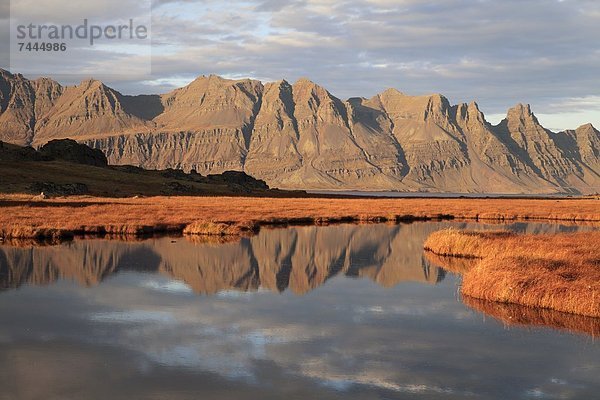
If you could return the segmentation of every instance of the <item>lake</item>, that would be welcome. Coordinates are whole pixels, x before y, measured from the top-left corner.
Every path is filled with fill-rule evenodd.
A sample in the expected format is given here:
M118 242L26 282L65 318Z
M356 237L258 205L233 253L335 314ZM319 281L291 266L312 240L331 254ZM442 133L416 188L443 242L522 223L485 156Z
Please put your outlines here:
M308 226L261 230L256 236L226 243L165 237L139 241L85 239L52 246L34 246L26 241L0 245L0 399L467 399L593 399L600 393L600 344L596 335L597 320L527 310L515 311L491 304L463 303L459 293L460 276L444 270L424 256L422 245L429 233L450 226L474 229L506 229L537 234L590 228L536 223L501 225L453 222L421 222L410 224ZM505 315L518 315L522 320L501 322Z
M523 194L489 193L465 193L421 192L382 191L374 191L342 190L338 191L332 190L306 190L307 193L312 194L334 196L357 197L368 197L407 198L424 198L426 199L435 198L520 198L564 199L574 196L567 193L545 194Z

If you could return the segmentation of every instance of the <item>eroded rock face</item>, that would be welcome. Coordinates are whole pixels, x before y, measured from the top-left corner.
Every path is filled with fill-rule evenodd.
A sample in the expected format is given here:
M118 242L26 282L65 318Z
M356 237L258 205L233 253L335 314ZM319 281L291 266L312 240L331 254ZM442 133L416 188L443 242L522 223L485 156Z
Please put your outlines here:
M202 76L186 86L163 95L126 96L92 79L73 87L63 87L49 79L30 80L0 70L0 139L10 143L39 146L53 139L71 138L103 151L111 164L135 165L151 169L175 168L207 175L231 170L242 171L265 181L269 186L290 189L338 189L510 193L598 192L600 188L600 133L589 124L570 131L555 133L542 127L528 105L519 105L509 110L507 117L496 127L488 123L476 103L452 105L443 95L409 96L392 88L370 99L356 98L342 101L307 78L292 84L285 81L264 84L253 80L229 80L214 76Z
M553 183L561 184L571 177L582 177L581 168L575 162L565 155L563 150L558 146L557 142L563 134L556 134L547 130L541 126L528 105L519 104L509 110L506 118L495 128L498 136L503 143L539 176Z
M32 142L37 145L41 145L50 140L56 138L59 131L65 134L58 134L59 138L69 137L76 138L125 132L133 128L137 131L149 131L155 124L136 116L130 111L126 110L125 97L118 92L106 86L102 82L91 79L82 82L76 86L64 88L61 95L56 98L53 105L37 118L35 126L35 136ZM47 90L39 89L48 97Z
M26 145L30 144L34 136L35 122L35 91L30 81L26 79L20 74L13 75L4 70L0 70L0 139L7 142L20 145Z
M556 143L561 149L563 154L572 161L572 163L579 166L583 172L583 179L589 178L589 176L597 176L600 169L600 133L590 124L586 124L574 130L569 130L556 137Z
M248 154L245 160L245 168L249 173L271 181L275 181L298 172L303 167L303 160L298 148L299 133L297 121L295 117L295 105L292 86L286 80L265 85L261 106L256 118L250 139Z

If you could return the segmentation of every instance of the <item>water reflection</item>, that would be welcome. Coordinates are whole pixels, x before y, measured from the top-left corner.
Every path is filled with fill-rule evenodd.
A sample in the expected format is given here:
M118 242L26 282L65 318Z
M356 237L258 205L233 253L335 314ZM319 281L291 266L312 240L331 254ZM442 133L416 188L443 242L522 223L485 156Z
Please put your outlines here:
M263 229L258 235L226 243L202 242L197 238L166 238L135 242L108 240L82 240L51 246L37 246L32 242L15 242L16 246L0 246L0 289L18 288L23 285L46 285L61 279L71 280L86 286L96 285L112 274L125 271L161 273L189 285L197 294L214 294L224 290L253 291L261 289L277 292L288 290L300 295L315 289L336 275L370 279L383 287L393 287L401 282L410 281L434 284L444 279L444 269L438 267L440 260L430 260L422 254L422 244L430 233L444 226L451 225L468 229L479 225L466 223L418 223L397 225L372 225L367 228L355 225L342 225L322 227L293 227L286 229ZM533 233L546 233L558 230L574 230L578 228L539 224L510 224L504 228Z
M567 331L587 334L593 337L600 335L600 318L596 318L560 312L554 310L522 306L515 304L509 304L487 301L466 296L462 296L462 301L467 305L473 309L495 318L507 326L524 326L528 327L535 326L550 327Z
M260 289L281 292L288 290L301 295L317 288L336 275L352 277L366 277L384 287L392 287L403 281L415 281L434 284L444 278L443 270L431 266L418 250L430 230L418 225L376 225L367 230L353 224L324 227L297 227L286 229L264 229L256 236L222 244L192 242L182 238L178 239L166 238L135 243L103 240L85 240L54 246L22 248L0 246L0 288L17 288L23 285L45 285L60 279L73 280L87 286L97 284L112 274L133 270L165 274L190 286L197 294L214 294L224 290L253 291Z
M50 247L0 247L1 283L6 289L0 296L0 399L195 399L199 398L294 399L462 399L551 398L593 398L600 389L600 346L586 337L548 330L505 329L502 324L471 311L456 298L457 274L445 274L423 259L422 242L431 231L445 227L486 228L475 224L422 223L407 225L305 227L263 231L257 236L232 243L204 244L168 238L135 243L86 240ZM548 225L510 225L511 229L544 231L565 229Z

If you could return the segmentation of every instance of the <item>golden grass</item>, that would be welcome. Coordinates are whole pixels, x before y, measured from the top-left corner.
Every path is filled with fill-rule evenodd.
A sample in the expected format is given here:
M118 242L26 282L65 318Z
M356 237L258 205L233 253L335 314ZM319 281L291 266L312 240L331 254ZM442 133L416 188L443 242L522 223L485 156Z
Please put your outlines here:
M425 249L438 255L477 258L481 259L470 269L464 273L461 291L463 295L485 300L551 309L564 312L600 318L600 231L569 234L543 235L521 235L505 232L467 232L450 229L433 233L425 243Z
M454 229L448 229L435 232L429 236L424 244L424 249L436 255L446 257L473 258L482 258L491 252L490 246L498 245L502 243L494 239L507 239L516 236L512 233L507 231L465 231Z
M257 232L259 228L258 224L252 221L238 222L199 221L196 221L186 226L182 232L186 235L211 236L235 236L250 235Z
M165 197L127 198L72 197L33 201L31 196L19 195L0 195L0 237L41 237L80 234L98 234L136 235L157 232L181 232L192 223L212 222L245 223L254 221L260 225L301 224L325 224L343 222L391 222L434 219L498 220L503 221L526 220L586 222L600 225L600 201L593 199L436 199L405 198L401 199L313 198L206 197Z

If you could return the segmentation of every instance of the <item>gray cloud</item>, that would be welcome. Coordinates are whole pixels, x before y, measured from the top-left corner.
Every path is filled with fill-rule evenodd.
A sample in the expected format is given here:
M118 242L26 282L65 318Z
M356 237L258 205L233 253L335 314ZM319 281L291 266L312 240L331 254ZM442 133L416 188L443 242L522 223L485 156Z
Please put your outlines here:
M339 97L370 96L388 87L394 87L411 94L442 92L455 102L477 100L487 113L504 113L506 108L518 102L530 102L536 112L577 112L583 106L595 111L599 106L588 102L600 95L600 3L589 0L551 0L448 0L433 2L406 0L303 0L285 1L269 0L197 1L155 0L153 14L153 77L142 83L124 78L112 77L110 83L125 92L136 93L167 89L202 74L214 73L234 77L252 77L265 80L287 79L292 81L305 75L326 87ZM595 124L600 124L600 115L593 114ZM565 123L586 122L567 119ZM556 104L565 104L565 109L556 108Z
M158 33L180 41L183 50L166 56L155 55L155 70L158 75L178 73L191 76L206 72L273 79L284 77L293 80L301 76L308 76L327 87L340 97L369 96L387 87L397 87L410 93L443 92L455 101L479 100L491 112L503 112L507 106L519 101L528 101L541 108L561 98L577 98L598 95L600 88L596 80L600 69L600 47L597 42L600 32L600 7L592 1L484 1L450 0L433 3L375 0L365 2L350 0L340 2L308 0L291 2L257 1L250 7L233 3L226 13L211 9L210 2L202 16L202 24L226 29L222 36L214 32L191 44L185 40L187 27L164 26L157 21Z

